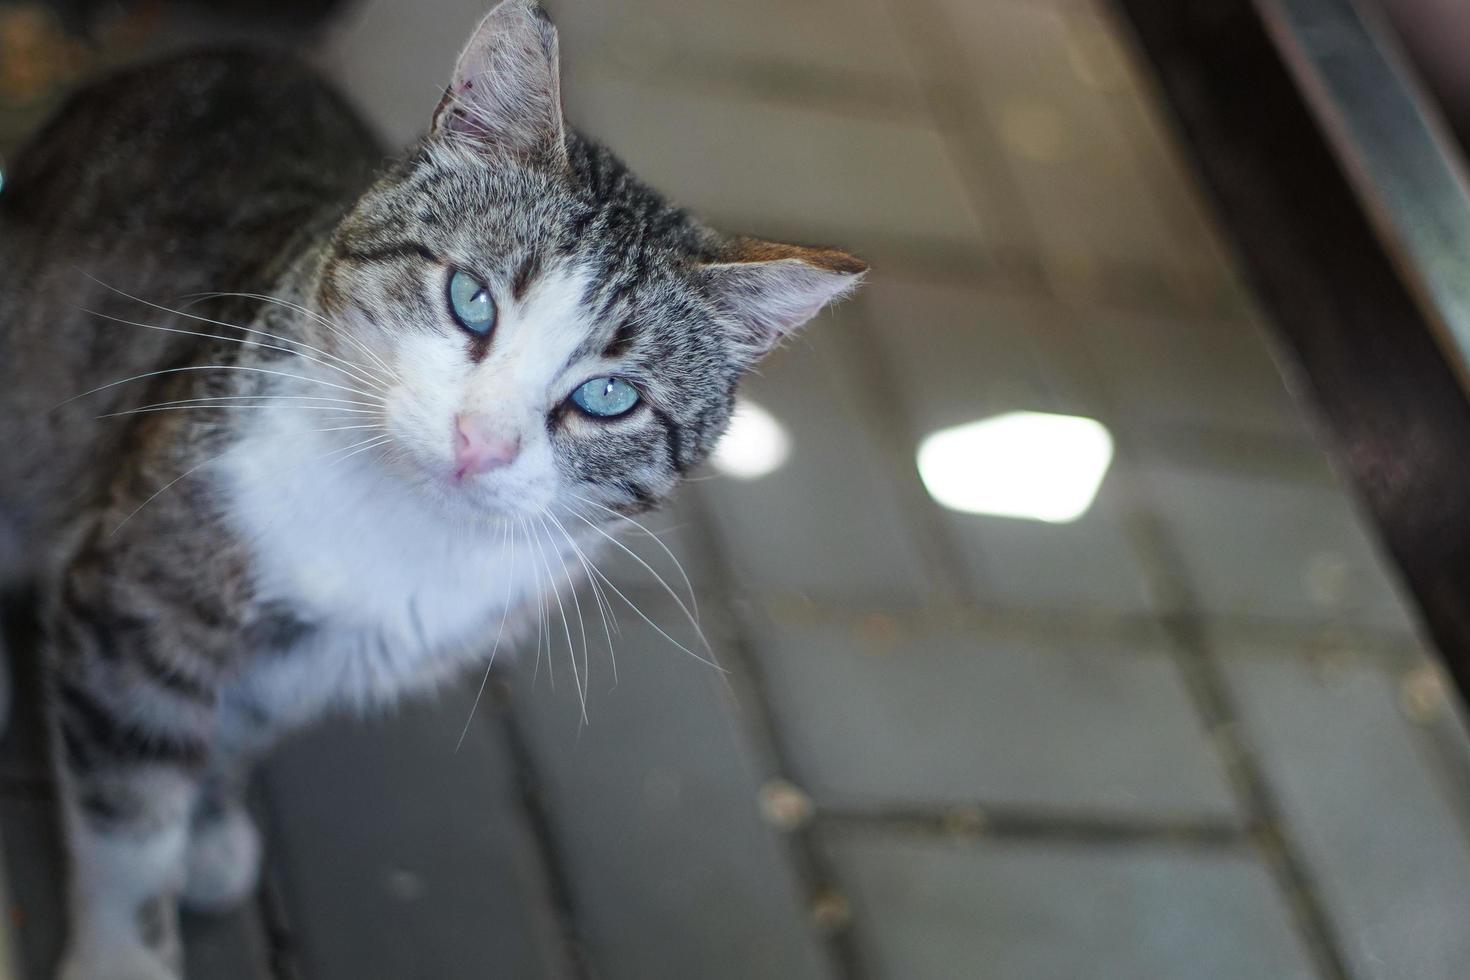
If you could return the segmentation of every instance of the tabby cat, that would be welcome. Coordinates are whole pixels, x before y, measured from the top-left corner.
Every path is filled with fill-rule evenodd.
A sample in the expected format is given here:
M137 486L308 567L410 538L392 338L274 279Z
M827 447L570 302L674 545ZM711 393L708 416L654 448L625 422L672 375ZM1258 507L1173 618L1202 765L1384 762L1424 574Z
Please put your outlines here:
M506 0L487 15L462 54L425 137L394 163L340 98L304 68L282 57L220 49L121 73L80 91L15 159L0 201L0 558L6 582L36 581L43 599L47 696L70 860L69 942L59 974L67 980L159 980L181 976L176 908L225 909L253 891L261 845L239 796L248 765L281 734L332 707L385 704L458 675L538 608L552 570L568 582L617 517L652 508L709 452L729 420L736 381L765 351L859 281L866 267L848 254L720 235L672 206L562 120L556 30L528 0Z

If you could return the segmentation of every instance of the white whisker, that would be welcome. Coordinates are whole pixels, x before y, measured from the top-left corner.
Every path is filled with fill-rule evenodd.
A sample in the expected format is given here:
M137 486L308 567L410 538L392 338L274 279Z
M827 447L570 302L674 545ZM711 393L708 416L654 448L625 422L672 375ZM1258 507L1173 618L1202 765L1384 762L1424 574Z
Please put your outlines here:
M355 346L370 358L394 379L401 382L401 377L377 354L342 327L318 313L298 304L276 297L265 294L245 292L211 292L188 295L184 298L242 298L271 303L298 312L315 320Z
M618 670L614 643L607 613L611 611L600 586L593 574L594 565L564 526L549 510L543 510L544 515L555 525L574 552L587 574L588 580L595 598L607 641L610 660L613 673L613 687L618 685Z
M230 450L226 450L189 468L153 493L120 521L109 534L109 537L116 535L120 530L150 503L166 491L192 474L227 455Z
M367 424L342 425L306 430L311 433L321 433L337 431L368 429L378 429L383 430L386 428L380 423L365 423Z
M704 658L676 640L655 623L613 583L600 570L594 573L647 624L666 640L691 657L723 674L729 673L714 660Z
M338 372L356 382L368 384L380 390L386 390L382 384L366 376L294 349L273 344L216 334L130 320L86 308L78 307L82 312L120 324L134 326L144 329L205 339L211 339L246 346L254 345L260 348L289 354ZM264 333L246 328L211 320L205 320L211 323L220 323L224 326L251 333Z
M569 513L581 520L596 532L622 550L653 576L658 583L671 597L689 620L705 649L713 655L713 650L694 614L678 594L657 571L635 552L580 513L568 509Z
M348 360L300 341L258 329L200 316L160 305L130 294L110 285L83 271L86 276L105 288L132 301L170 314L187 318L199 322L222 326L294 345L321 355L346 366L335 368L381 388L388 387L382 379L375 379L371 372ZM120 322L157 330L245 343L235 338L125 320L95 311L85 310L90 313ZM266 345L259 346L300 354L298 351ZM307 356L308 360L318 360ZM324 362L317 362L332 367Z
M371 396L366 392L316 378L245 365L191 365L180 367L156 370L111 382L70 397L54 406L53 410L84 397L127 383L170 374L199 371L226 370L252 372L318 384L360 395Z
M568 651L574 677L574 686L578 693L583 724L587 722L586 705L586 693L577 664L575 651L564 606L555 577L546 558L539 530L535 538L536 548L544 568L562 620L568 644ZM550 659L550 650L547 657ZM535 530L535 525L530 526Z
M155 491L126 516L109 532L109 536L115 535L130 521L151 503L168 490L201 469L223 458L236 447L232 445L221 452L187 469ZM351 449L360 446L366 450L374 447L363 444L387 437L376 437L347 447L340 447L328 453L341 451L342 448ZM309 464L323 457L319 456L305 462Z
M276 406L257 404L201 404L182 402L178 403L159 403L119 412L110 413L94 416L98 420L142 414L170 411L199 410L257 410L274 408ZM378 413L369 410L341 408L332 406L296 406L300 409L306 410L344 412L365 415L374 415Z
M595 507L633 526L654 541L670 559L679 573L689 595L694 617L698 619L698 609L696 592L680 561L670 548L654 532L638 521L607 506L568 490L568 495L577 500Z
M156 407L160 405L232 401L304 401L314 405L330 406L339 405L361 406L380 411L380 406L374 402L328 396L312 395L292 395L268 393L269 394L246 394L211 396L196 396L169 402L159 403L141 407Z
M517 517L517 523L526 539L526 548L536 582L534 593L537 607L537 636L535 665L533 671L533 689L539 676L543 636L545 632L545 610L544 591L541 586L541 571L531 554L532 545L525 519ZM552 686L554 691L554 676ZM548 652L548 662L550 657Z
M385 434L367 440L365 444L355 444L361 448L356 448L349 452L332 460L328 465L334 466L351 457L382 445L391 441L392 436Z
M480 685L471 707L469 715L455 748L456 753L463 744L478 705L483 695L491 673L511 607L515 567L515 540L508 523L503 525L503 532L499 547L503 550L508 540L510 548L509 574L507 576L506 594L502 616L494 644Z
M573 577L563 554L557 549L558 554L562 560L562 572L566 579L579 623L579 627L583 648L583 690L588 690L590 686L590 651L585 623ZM546 534L549 543L554 541L549 527L544 520L548 513L543 507L538 520ZM575 655L573 650L573 660Z

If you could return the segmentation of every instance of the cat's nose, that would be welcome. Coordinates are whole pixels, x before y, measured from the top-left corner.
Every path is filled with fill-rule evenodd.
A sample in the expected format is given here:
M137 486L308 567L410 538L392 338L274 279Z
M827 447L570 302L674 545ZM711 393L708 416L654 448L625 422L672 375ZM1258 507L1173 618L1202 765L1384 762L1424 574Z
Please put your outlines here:
M455 443L455 477L460 481L471 475L480 474L508 465L516 459L519 453L521 441L519 435L508 437L487 433L483 424L473 417L458 416L456 420Z

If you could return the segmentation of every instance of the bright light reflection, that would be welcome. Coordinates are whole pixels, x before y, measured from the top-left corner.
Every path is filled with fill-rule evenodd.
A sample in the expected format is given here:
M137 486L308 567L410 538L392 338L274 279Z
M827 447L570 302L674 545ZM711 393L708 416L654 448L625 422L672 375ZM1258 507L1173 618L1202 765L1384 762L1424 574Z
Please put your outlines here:
M719 442L711 458L712 465L722 473L742 480L753 480L766 476L784 464L790 453L791 441L783 426L766 410L749 401L742 399L737 402L729 428Z
M1058 523L1074 522L1090 508L1112 458L1113 442L1107 429L1094 419L1074 416L1017 411L934 432L921 441L916 462L927 491L942 505L956 511Z

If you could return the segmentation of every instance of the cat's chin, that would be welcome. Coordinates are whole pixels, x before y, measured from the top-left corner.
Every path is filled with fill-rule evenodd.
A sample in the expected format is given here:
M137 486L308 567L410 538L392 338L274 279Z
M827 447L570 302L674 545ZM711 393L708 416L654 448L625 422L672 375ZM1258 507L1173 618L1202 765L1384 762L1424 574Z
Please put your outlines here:
M446 520L460 526L483 528L497 533L509 522L532 519L540 513L540 509L526 504L529 495L515 495L513 491L496 492L481 486L469 485L430 471L421 470L408 479L409 484L434 512Z

